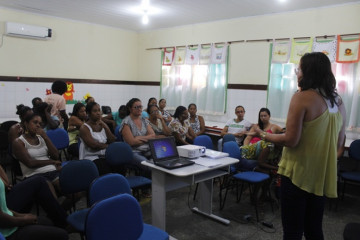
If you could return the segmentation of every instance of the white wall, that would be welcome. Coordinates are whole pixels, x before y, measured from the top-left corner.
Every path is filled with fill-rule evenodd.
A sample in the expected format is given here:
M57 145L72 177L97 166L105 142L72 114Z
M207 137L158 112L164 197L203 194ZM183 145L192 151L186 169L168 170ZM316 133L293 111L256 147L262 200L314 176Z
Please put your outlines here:
M47 41L4 36L2 45L0 48L0 76L52 77L59 78L98 79L117 80L127 80L136 81L138 78L138 56L137 52L138 48L137 42L138 34L134 32L107 27L40 15L29 14L27 13L0 8L0 35L4 32L5 21L50 27L53 31L53 37Z
M6 21L11 21L37 25L48 26L54 30L54 37L48 41L42 41L4 37L4 41L0 51L0 76L17 76L40 77L143 81L160 81L161 64L160 60L161 50L145 50L148 48L240 40L312 36L355 33L360 33L360 3L341 6L278 14L244 18L201 24L192 25L141 33L137 33L101 26L67 20L12 11L5 9L0 9L0 27ZM236 84L255 84L266 85L268 80L269 43L264 42L256 43L239 43L230 45L229 83ZM145 106L148 98L154 96L159 98L159 87L120 85L107 85L75 84L75 91L81 98L83 93L90 92L101 105L109 105L115 110L122 104L132 97L139 97ZM51 83L29 83L29 91L24 90L26 83L0 82L0 101L8 104L2 106L8 110L0 112L0 118L11 117L17 118L14 113L16 104L23 103L31 106L30 100L36 96L45 96L44 90L51 87ZM258 110L266 105L266 91L240 90L233 90L228 90L227 113L221 117L205 116L207 121L224 122L229 118L234 116L234 107L242 104L246 109L246 118L253 122L257 121ZM10 86L14 91L7 91L5 86Z

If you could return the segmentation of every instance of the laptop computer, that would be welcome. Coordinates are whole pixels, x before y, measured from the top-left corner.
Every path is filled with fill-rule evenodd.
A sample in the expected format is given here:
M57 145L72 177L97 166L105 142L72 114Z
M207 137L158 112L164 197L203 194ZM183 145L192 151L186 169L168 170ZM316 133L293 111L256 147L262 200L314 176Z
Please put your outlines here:
M179 157L179 155L176 146L174 137L166 137L164 138L158 138L149 140L149 144L154 164L163 167L167 169L173 169L182 167L194 164L194 162L189 160L185 158Z

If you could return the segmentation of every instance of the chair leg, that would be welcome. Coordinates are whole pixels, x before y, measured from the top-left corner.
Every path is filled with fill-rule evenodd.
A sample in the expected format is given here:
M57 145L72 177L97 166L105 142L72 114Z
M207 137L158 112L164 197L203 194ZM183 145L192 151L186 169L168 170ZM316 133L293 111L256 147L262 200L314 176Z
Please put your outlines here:
M243 192L244 182L241 183L241 186L240 193L238 193L238 182L236 183L237 187L236 185L237 193L236 192L237 199L237 203L240 202L241 198Z
M344 200L344 196L346 184L346 180L343 180L343 187L342 192L342 196L341 200L343 201Z
M194 202L196 198L196 197L199 184L198 182L196 185L196 186L193 198Z
M250 194L250 197L252 197L254 201L254 205L255 209L257 222L259 222L258 209L258 203L257 196L255 196L255 189L253 189L251 188L251 184L249 183L248 182ZM256 186L253 187L256 188Z

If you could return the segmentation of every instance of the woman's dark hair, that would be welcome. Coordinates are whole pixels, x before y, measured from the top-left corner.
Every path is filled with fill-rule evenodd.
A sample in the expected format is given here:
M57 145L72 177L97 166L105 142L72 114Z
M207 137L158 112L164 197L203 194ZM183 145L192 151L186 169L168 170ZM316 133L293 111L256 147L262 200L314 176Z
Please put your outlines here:
M150 97L152 98L149 98L148 102L148 106L152 100L158 100L154 97Z
M121 105L118 110L118 112L126 110L126 106L125 105Z
M24 122L29 123L34 117L39 116L41 119L42 117L42 116L35 112L33 112L33 113L26 116L24 120Z
M302 78L298 84L302 91L310 89L318 89L320 94L325 98L330 100L332 106L337 103L335 99L338 95L335 90L336 86L336 80L332 72L331 65L329 58L323 53L319 52L314 52L310 53L307 53L301 58L300 63L300 68L302 72Z
M239 105L235 107L235 112L236 110L236 109L241 107L244 111L245 113L245 108L241 105Z
M86 107L86 113L89 114L90 114L92 110L95 105L97 105L99 104L95 102L91 102L87 104Z
M39 115L41 118L43 123L46 125L47 121L46 117L46 113L45 113L47 106L48 108L48 103L44 102L43 102L39 104L35 107L33 109L34 114Z
M260 114L261 112L265 112L270 116L271 116L270 111L268 108L261 108L258 115L258 125L261 130L264 130L264 125L260 118Z
M57 94L62 95L67 91L67 85L64 81L59 80L55 81L52 85L52 92Z
M25 106L22 104L16 106L17 109L16 114L20 116L18 117L22 120L24 120L24 116L25 117L27 112L29 111L33 111L32 110L30 107L26 106Z
M195 103L191 103L188 105L188 109L192 106L194 106L197 110L197 107Z
M126 105L127 113L128 116L130 114L130 110L135 102L141 102L140 99L136 98L133 98L129 100Z
M32 103L33 107L35 107L38 101L42 102L42 99L38 97L36 97L32 99Z
M149 115L151 114L150 110L152 107L156 107L158 110L159 108L157 105L153 104L152 105L148 105L147 108L147 110L146 110Z
M179 118L179 117L183 112L187 110L184 106L178 106L175 111L174 116L174 118Z
M78 116L78 113L82 107L86 107L85 106L83 103L79 102L75 104L73 108L72 114L70 115L74 116Z
M163 98L161 99L160 99L158 103L160 104L160 103L166 99Z
M89 101L89 100L93 98L94 97L89 96L85 101L86 105Z

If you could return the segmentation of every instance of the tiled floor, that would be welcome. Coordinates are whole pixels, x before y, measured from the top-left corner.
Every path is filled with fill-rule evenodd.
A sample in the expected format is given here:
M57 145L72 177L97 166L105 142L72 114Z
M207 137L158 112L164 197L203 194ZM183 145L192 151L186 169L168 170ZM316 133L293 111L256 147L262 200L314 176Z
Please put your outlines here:
M181 240L207 240L212 239L216 240L245 239L249 240L268 239L282 239L282 231L280 215L280 211L278 207L274 206L274 214L271 210L270 204L266 204L260 208L260 213L261 221L271 222L275 227L271 229L263 226L255 221L255 213L254 208L250 203L248 193L246 193L240 203L236 203L235 196L235 191L230 191L224 209L220 211L219 206L218 187L215 183L214 190L213 205L214 213L232 221L228 226L219 223L194 213L189 209L194 206L198 203L192 199L194 190L194 186L173 191L167 194L167 232L176 239ZM327 201L323 225L325 239L330 240L341 240L344 227L348 222L360 222L360 186L354 187L349 186L347 190L351 194L346 194L344 201L340 201L336 212L334 209L337 201L333 201L332 210L329 210L329 201ZM151 199L142 199L141 203L144 221L151 224ZM78 234L71 234L69 239L76 240L80 239ZM244 216L250 214L253 220L249 222L244 220Z

